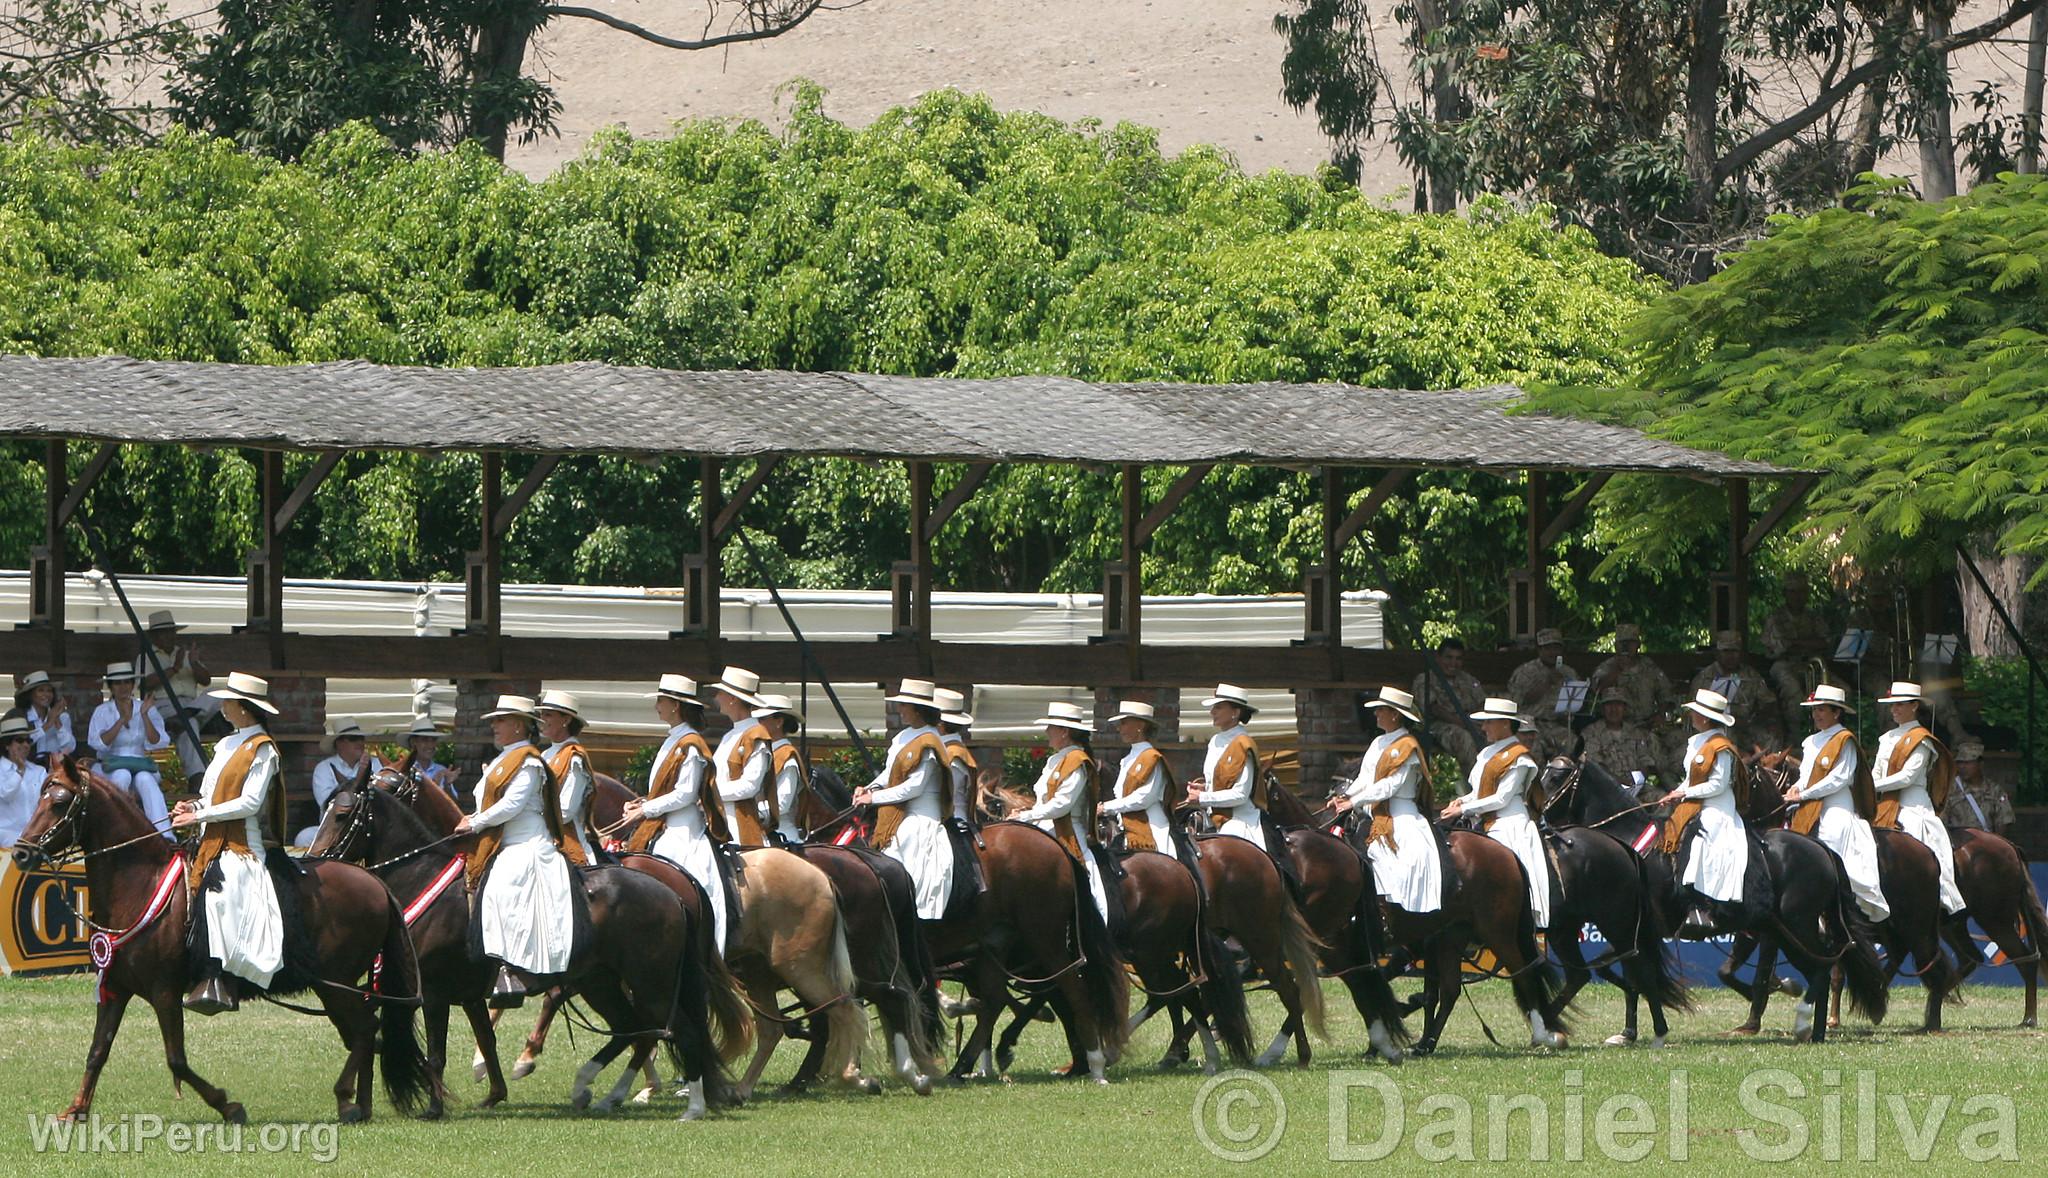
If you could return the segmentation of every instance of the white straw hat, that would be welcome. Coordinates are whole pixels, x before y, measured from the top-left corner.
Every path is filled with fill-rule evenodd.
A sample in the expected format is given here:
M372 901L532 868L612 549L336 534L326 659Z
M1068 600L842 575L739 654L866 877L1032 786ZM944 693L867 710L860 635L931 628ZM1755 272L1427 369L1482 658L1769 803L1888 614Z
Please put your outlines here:
M1367 707L1389 707L1412 722L1420 722L1420 717L1415 708L1415 703L1411 693L1391 686L1383 686L1376 697L1367 703Z
M1820 684L1815 687L1812 697L1802 702L1801 707L1812 708L1823 706L1831 706L1846 712L1854 713L1856 709L1849 703L1846 692L1842 687L1832 684Z
M1480 710L1472 713L1470 718L1477 720L1502 720L1515 721L1520 719L1515 700L1501 697L1486 697Z
M344 717L335 717L329 719L326 725L327 730L320 741L320 747L323 752L333 753L337 739L350 738L368 740L369 736L355 719Z
M32 730L25 715L11 714L0 720L0 743L15 737L32 738Z
M482 714L481 718L487 720L502 717L516 717L531 720L536 718L536 706L533 698L517 695L499 695L495 708Z
M1047 705L1047 715L1038 718L1034 723L1045 726L1059 726L1083 732L1092 732L1092 727L1085 711L1077 705L1062 701L1054 701Z
M572 717L580 717L580 705L576 696L569 692L557 689L543 690L537 701L537 710L562 712Z
M758 674L744 668L728 666L721 671L720 678L712 684L712 690L723 692L751 706L758 706L761 681Z
M1118 710L1107 719L1110 724L1118 723L1126 719L1135 719L1157 726L1156 705L1136 700L1124 700L1118 706Z
M664 696L687 703L701 705L702 701L698 696L698 685L696 681L680 674L665 674L660 677L657 691L649 694L648 699Z
M430 716L421 715L415 717L412 727L402 734L408 741L414 738L429 737L440 739L444 734L436 726Z
M166 629L174 631L181 631L185 629L184 625L176 622L171 610L156 610L150 614L147 625L146 630L152 632Z
M904 703L927 707L937 707L935 684L930 681L911 679L903 679L896 693L885 697L885 702L894 703Z
M278 710L270 701L270 687L265 679L239 672L230 672L224 687L207 692L211 698L241 700L271 715L279 714ZM113 677L109 668L109 678Z
M1693 711L1722 726L1732 726L1737 722L1729 709L1729 702L1723 694L1709 689L1701 689L1696 692L1695 698L1682 704L1683 708Z
M108 664L103 680L108 683L134 680L139 678L132 662L122 661Z
M964 693L938 687L934 692L934 703L942 710L941 720L946 723L961 727L971 727L974 722L972 715L966 711L966 697Z
M1891 685L1889 694L1879 698L1878 702L1886 704L1901 702L1911 702L1918 703L1924 700L1922 687L1918 683L1906 681L1894 681Z
M1201 705L1205 708L1210 708L1222 703L1233 703L1245 710L1247 714L1254 714L1257 710L1249 700L1247 691L1240 687L1226 683L1219 683L1213 695L1204 699Z
M786 695L776 694L763 694L758 697L756 708L750 713L751 718L758 719L779 715L794 720L800 726L804 719L801 712L797 710L794 701Z

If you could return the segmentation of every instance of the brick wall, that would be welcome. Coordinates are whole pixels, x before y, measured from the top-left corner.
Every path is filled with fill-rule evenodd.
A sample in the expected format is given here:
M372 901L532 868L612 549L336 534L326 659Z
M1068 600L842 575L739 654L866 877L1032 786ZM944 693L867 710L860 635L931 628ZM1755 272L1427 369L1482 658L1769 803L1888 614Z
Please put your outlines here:
M313 767L326 756L318 744L324 729L327 699L327 682L324 677L295 675L279 672L267 675L273 704L278 708L278 714L270 718L269 729L280 753L282 781L285 787L287 840L319 818L311 797L311 775Z
M1371 740L1359 727L1357 711L1357 692L1349 689L1306 689L1295 692L1296 721L1300 739L1298 789L1304 797L1321 797L1347 762L1355 763Z

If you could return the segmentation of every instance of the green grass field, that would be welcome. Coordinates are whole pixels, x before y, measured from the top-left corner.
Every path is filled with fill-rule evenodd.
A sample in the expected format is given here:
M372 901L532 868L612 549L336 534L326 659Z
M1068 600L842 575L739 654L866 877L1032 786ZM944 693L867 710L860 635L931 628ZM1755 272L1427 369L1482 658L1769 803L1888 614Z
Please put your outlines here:
M1791 1004L1775 1003L1767 1033L1753 1041L1719 1037L1741 1014L1732 996L1710 993L1662 1051L1595 1046L1620 1024L1616 992L1596 986L1583 997L1573 1049L1534 1053L1500 982L1470 990L1506 1048L1489 1045L1469 1009L1456 1012L1440 1054L1395 1068L1360 1061L1364 1030L1331 990L1333 1044L1320 1046L1312 1068L1280 1067L1211 1087L1205 1107L1212 1141L1228 1150L1261 1142L1275 1122L1274 1094L1285 1104L1286 1124L1271 1152L1250 1165L1263 1171L1320 1172L1332 1169L1331 1113L1341 1107L1348 1129L1335 1160L1372 1148L1397 1100L1403 1129L1384 1159L1356 1163L1398 1173L1419 1171L1435 1157L1469 1152L1475 1166L1624 1173L1683 1164L1688 1175L1750 1174L1765 1166L1751 1151L1793 1152L1790 1166L1828 1170L1856 1164L1865 1139L1877 1164L1921 1174L1953 1174L2012 1148L2019 1172L2043 1172L2044 1033L2017 1030L2018 991L1978 987L1948 1013L1949 1034L1931 1038L1852 1021L1819 1049L1790 1042ZM787 1174L1159 1174L1236 1168L1205 1149L1194 1126L1200 1071L1154 1071L1164 1040L1163 1018L1144 1028L1107 1088L1050 1078L1061 1040L1051 1026L1032 1028L1009 1083L977 1083L920 1099L897 1086L880 1095L767 1096L698 1124L677 1124L673 1099L607 1116L573 1114L565 1102L574 1064L593 1046L586 1035L575 1048L560 1027L538 1073L513 1084L510 1105L488 1113L469 1109L468 1039L456 1037L455 1109L443 1124L399 1120L380 1105L373 1124L325 1129L340 1167L356 1173L498 1175L624 1172ZM302 1154L173 1154L160 1138L140 1153L37 1154L28 1122L68 1103L90 1038L91 984L76 978L0 979L0 1150L0 1174L147 1172L153 1175L304 1172L319 1141L307 1136ZM331 1084L342 1056L325 1023L258 1004L211 1020L190 1020L193 1064L249 1107L251 1145L261 1124L331 1119ZM133 1007L98 1092L102 1118L155 1113L167 1122L214 1123L196 1097L174 1098L151 1017ZM1523 1095L1547 1109L1548 1141L1535 1134L1527 1109L1499 1116L1489 1104ZM1803 1122L1805 1141L1744 1106L1745 1076L1773 1120ZM1255 995L1255 1026L1267 1036L1277 1024L1277 1004ZM1901 1024L1917 1022L1917 987L1895 990ZM786 1077L798 1058L787 1044L768 1076ZM1469 1148L1460 1150L1458 1102L1469 1106ZM1683 1126L1673 1127L1672 1085L1684 1089ZM506 1025L523 1031L530 1016L515 1011Z

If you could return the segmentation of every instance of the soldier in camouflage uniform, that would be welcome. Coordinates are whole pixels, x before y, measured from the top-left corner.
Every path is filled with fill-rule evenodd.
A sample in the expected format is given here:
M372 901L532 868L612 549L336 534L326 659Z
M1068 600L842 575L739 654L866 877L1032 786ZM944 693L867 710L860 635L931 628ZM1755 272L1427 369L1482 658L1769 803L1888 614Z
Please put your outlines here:
M1690 691L1713 690L1728 698L1730 711L1737 721L1731 730L1731 737L1746 756L1755 745L1775 750L1783 732L1778 725L1777 698L1762 673L1746 659L1741 635L1734 631L1721 631L1715 636L1716 659L1698 672L1689 683Z
M1509 678L1508 695L1516 701L1520 713L1533 719L1542 747L1532 749L1540 760L1559 755L1569 755L1574 745L1570 716L1559 715L1556 710L1559 691L1566 682L1580 679L1578 673L1562 660L1563 642L1561 632L1553 628L1543 628L1536 635L1537 657L1519 666Z
M1944 823L1949 826L1982 829L2003 835L2013 823L2014 815L2010 799L2004 787L1984 779L1982 772L1983 743L1969 738L1953 747L1957 777L1942 815Z
M1451 684L1453 697L1447 697L1436 674L1426 669L1415 679L1411 692L1417 708L1427 719L1426 733L1438 747L1456 758L1462 773L1468 773L1476 758L1478 746L1466 718L1483 704L1485 693L1475 676L1463 670L1464 644L1457 638L1446 638L1438 647L1437 662L1443 676Z
M1640 656L1641 630L1637 624L1624 623L1617 626L1615 636L1616 654L1601 662L1593 674L1589 688L1599 697L1604 697L1610 689L1619 690L1627 702L1630 721L1643 725L1666 710L1673 697L1673 687L1665 673L1653 662Z
M1810 595L1807 577L1792 572L1783 579L1785 603L1765 619L1761 634L1762 650L1769 661L1768 680L1779 703L1784 732L1800 732L1805 728L1800 706L1810 688L1807 678L1813 658L1825 658L1836 646L1825 620L1809 606Z
M1618 779L1627 779L1632 773L1663 777L1655 743L1649 731L1632 717L1628 696L1618 688L1609 688L1600 696L1601 719L1580 732L1580 760L1598 764Z

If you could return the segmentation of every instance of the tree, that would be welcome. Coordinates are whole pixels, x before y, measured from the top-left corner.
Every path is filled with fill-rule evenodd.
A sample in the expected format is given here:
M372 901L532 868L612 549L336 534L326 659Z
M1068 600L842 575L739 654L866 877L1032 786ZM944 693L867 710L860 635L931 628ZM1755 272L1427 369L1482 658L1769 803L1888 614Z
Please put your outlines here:
M248 148L287 159L297 158L318 135L352 121L366 121L402 148L443 147L473 141L501 160L509 141L528 142L552 131L560 106L550 85L526 72L528 49L541 30L556 20L588 20L671 49L694 50L778 36L795 28L823 7L823 0L706 0L703 26L695 38L662 33L598 7L514 0L223 0L200 53L187 64L171 90L181 121L231 137Z
M1951 32L1952 0L1436 0L1396 5L1415 95L1405 98L1370 41L1374 24L1371 0L1294 0L1275 23L1286 42L1282 94L1298 109L1314 109L1341 166L1355 170L1368 141L1387 138L1417 175L1418 206L1441 210L1486 191L1546 202L1595 233L1604 247L1680 282L1705 277L1728 248L1756 235L1771 212L1811 210L1833 201L1902 131L1926 145L1925 183L1931 199L1953 193L1955 143L1949 131L1948 61L1954 53L2000 33L2036 8L2036 0L2008 0L1988 20Z
M2009 653L1987 599L1959 568L1958 552L1973 552L2010 612L2023 613L2022 582L2040 586L2048 537L2048 299L2048 179L2009 175L1940 205L1919 201L1899 182L1866 185L1850 193L1857 208L1776 221L1768 237L1742 251L1721 275L1659 298L1631 333L1638 357L1630 385L1549 389L1534 397L1537 407L1631 424L1686 444L1824 473L1792 533L1792 559L1842 580L1961 580L1967 627L1979 654ZM1675 557L1661 546L1672 528L1698 526L1697 506L1639 486L1610 488L1601 538L1618 562L1668 565Z
M164 3L147 0L18 0L0 8L0 137L30 129L62 140L121 143L147 140L153 134L156 109L142 94L142 74L187 51L191 39L184 23L169 16Z

